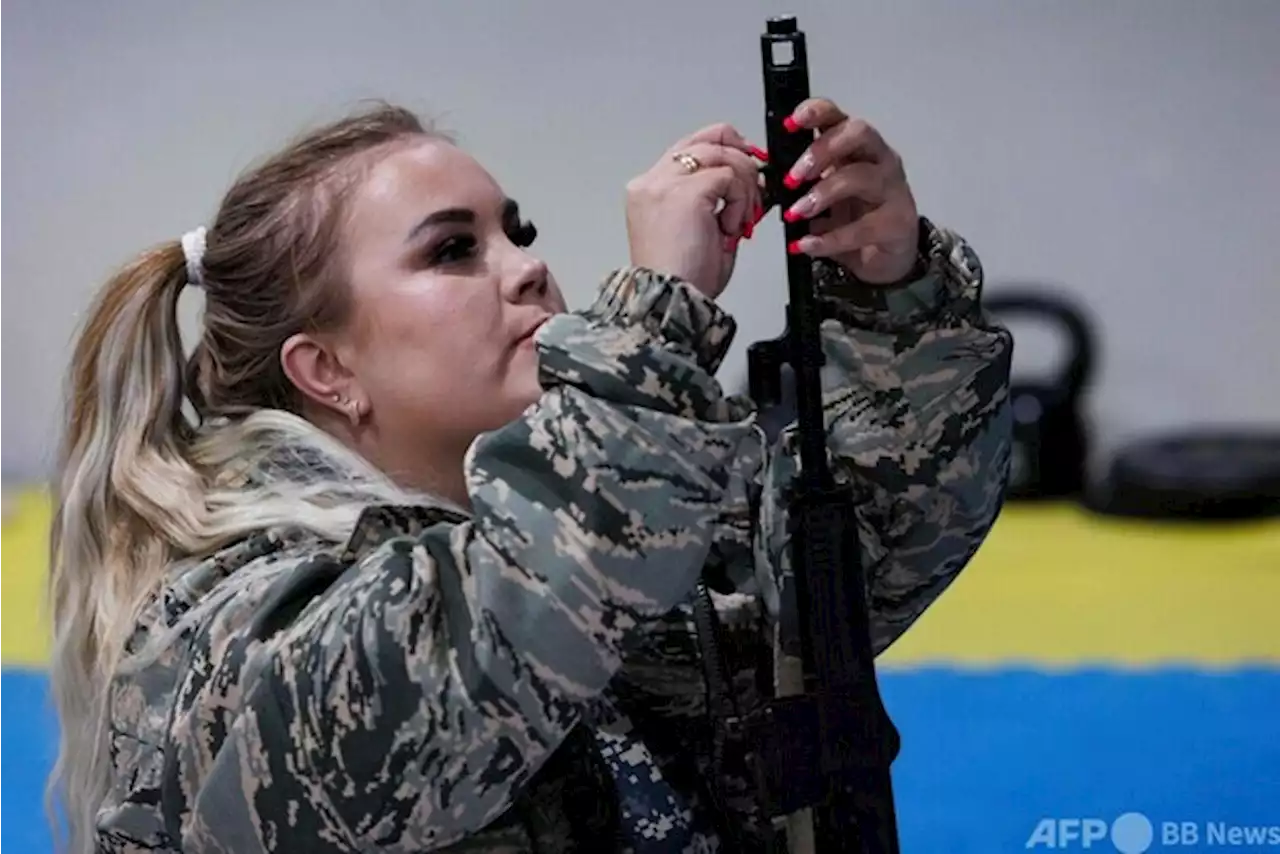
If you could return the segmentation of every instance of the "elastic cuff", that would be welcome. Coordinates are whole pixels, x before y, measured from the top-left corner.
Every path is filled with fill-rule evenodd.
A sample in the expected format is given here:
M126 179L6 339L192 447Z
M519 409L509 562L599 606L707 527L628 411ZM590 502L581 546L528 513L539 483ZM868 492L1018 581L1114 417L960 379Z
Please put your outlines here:
M936 226L921 216L920 262L921 274L902 284L881 286L861 282L838 264L822 259L815 261L815 275L820 293L840 320L850 326L878 332L895 332L925 329L947 323L977 320L983 277L980 260L966 241L956 233Z
M664 342L692 354L701 368L713 375L717 371L732 342L736 329L736 322L714 302L682 279L641 267L625 267L608 275L594 303L584 314L588 318L605 322L640 325Z

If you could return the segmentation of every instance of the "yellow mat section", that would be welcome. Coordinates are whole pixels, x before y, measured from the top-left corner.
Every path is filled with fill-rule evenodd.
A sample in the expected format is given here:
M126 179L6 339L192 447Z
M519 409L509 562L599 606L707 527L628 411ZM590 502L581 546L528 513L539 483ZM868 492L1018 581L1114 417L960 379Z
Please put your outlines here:
M1011 504L1004 511L977 556L947 592L882 659L887 664L945 663L980 666L1024 663L1041 668L1101 664L1111 666L1189 665L1215 667L1280 663L1280 522L1229 525L1154 523L1101 517L1071 505L1041 506Z
M1092 664L1144 666L1167 664L1228 667L1280 663L1280 523L1221 526L1153 524L1100 518L1070 505L1032 506L1011 504L1006 509L976 558L936 605L881 660L887 665L949 664L981 667L1014 664L1053 668ZM51 506L43 492L28 492L15 495L4 520L0 566L0 651L5 665L43 665L48 655L48 630L44 606L45 553Z
M46 616L44 588L47 570L48 534L52 516L51 501L45 492L32 490L5 495L3 529L0 535L0 653L4 665L43 665L47 659L49 646L49 626Z

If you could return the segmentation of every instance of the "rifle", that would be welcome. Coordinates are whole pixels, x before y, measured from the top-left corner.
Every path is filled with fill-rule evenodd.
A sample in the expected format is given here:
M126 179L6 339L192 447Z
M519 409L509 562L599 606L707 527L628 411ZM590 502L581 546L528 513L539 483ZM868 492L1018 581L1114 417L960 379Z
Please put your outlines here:
M812 806L814 840L817 852L859 852L863 854L899 854L890 766L900 750L900 737L883 704L877 685L871 641L865 575L861 565L854 511L856 496L851 484L837 484L828 463L820 374L824 359L820 328L825 313L815 290L813 262L809 256L787 254L789 301L784 332L780 338L753 343L748 350L749 392L760 409L781 402L783 364L793 371L797 409L800 470L786 495L801 639L804 693L776 698L747 722L756 783L767 814L778 817ZM767 197L783 213L812 186L788 189L782 179L815 138L812 131L787 131L783 121L810 95L806 41L793 16L770 18L761 40L770 164L764 169ZM788 222L782 220L787 245L809 233L808 221Z

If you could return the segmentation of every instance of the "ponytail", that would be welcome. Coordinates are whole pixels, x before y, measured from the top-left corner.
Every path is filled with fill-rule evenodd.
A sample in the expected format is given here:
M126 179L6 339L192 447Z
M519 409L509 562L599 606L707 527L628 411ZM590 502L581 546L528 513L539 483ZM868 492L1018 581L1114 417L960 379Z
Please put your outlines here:
M76 343L68 379L66 424L55 483L56 508L51 535L50 592L53 638L52 687L62 726L59 755L50 782L50 808L57 796L63 797L70 852L92 851L93 815L109 784L109 756L105 739L106 687L132 621L121 617L134 613L177 552L191 552L198 542L203 501L202 479L185 454L194 430L184 413L183 355L176 308L188 275L182 245L173 241L145 254L116 274L99 294Z

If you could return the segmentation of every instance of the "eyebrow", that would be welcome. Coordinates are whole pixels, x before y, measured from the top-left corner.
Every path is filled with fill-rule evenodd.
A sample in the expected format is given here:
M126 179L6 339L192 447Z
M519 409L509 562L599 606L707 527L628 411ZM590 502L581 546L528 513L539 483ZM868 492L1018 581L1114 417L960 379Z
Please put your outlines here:
M411 229L406 238L406 242L411 242L425 230L433 226L444 224L473 224L477 218L474 211L468 208L453 207L439 210L426 216ZM519 219L519 205L515 200L508 198L503 201L500 209L503 223Z

